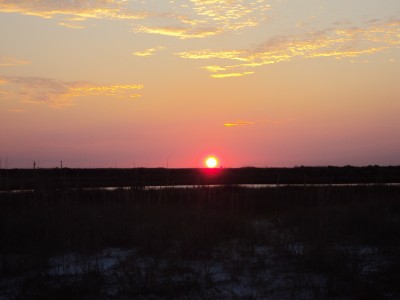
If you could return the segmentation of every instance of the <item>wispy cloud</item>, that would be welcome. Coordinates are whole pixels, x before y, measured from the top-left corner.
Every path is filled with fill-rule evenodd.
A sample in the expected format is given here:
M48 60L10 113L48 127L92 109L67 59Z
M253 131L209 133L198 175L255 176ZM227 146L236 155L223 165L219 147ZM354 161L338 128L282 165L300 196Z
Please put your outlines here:
M218 51L214 51L210 49L195 51L187 52L183 52L178 54L183 58L198 59L213 59L211 58L225 59L243 61L248 61L251 59L247 57L249 52L245 51L236 50Z
M293 121L293 119L274 119L276 120L270 119L262 119L264 120L249 121L237 120L239 121L224 123L223 125L226 127L238 127L243 126L256 125L256 124L260 125L264 124L265 125L271 125L276 126L286 124Z
M78 23L66 22L59 22L58 25L69 28L74 29L82 29L86 27Z
M0 0L0 12L17 13L28 15L32 15L44 18L53 18L60 15L66 21L58 23L60 25L75 28L82 28L82 25L74 25L74 22L83 21L89 19L139 19L145 17L145 13L131 10L128 8L126 0L80 0L75 1L53 0L17 1L19 0Z
M234 77L252 74L255 68L271 64L288 61L298 58L307 58L330 57L337 59L357 57L363 55L373 54L391 48L397 48L400 44L400 20L392 20L392 21L380 24L374 24L365 28L332 29L301 36L290 36L274 38L252 50L213 50L209 49L177 53L180 57L190 59L219 61L220 63L202 67L211 73L210 77L217 78L221 78Z
M155 52L158 52L163 50L167 48L161 46L160 47L150 48L143 51L135 52L134 51L133 55L142 57L146 57L151 56L155 54Z
M80 97L95 95L124 98L135 98L141 96L136 92L144 87L141 85L109 85L103 86L94 84L89 82L79 81L67 82L54 79L35 77L0 76L0 93L4 94L7 98L14 99L18 99L26 103L43 103L47 104L51 107L60 108L67 106L73 105L75 100Z
M248 71L246 72L229 73L217 74L212 74L211 77L214 78L227 78L242 77L248 75L254 74L254 72Z
M224 124L225 127L232 127L243 126L254 125L255 123L256 122L246 121L239 120L235 122L225 123Z
M0 57L0 66L14 66L27 65L31 63L30 61L20 59L13 57Z
M256 26L266 19L266 11L270 9L269 0L176 0L166 1L161 4L151 0L50 0L21 1L17 0L0 0L0 12L15 13L37 16L43 18L60 18L58 25L70 28L85 28L83 21L91 19L143 20L135 22L134 27L135 32L172 36L183 39L194 38L202 38L216 35L222 33Z
M27 111L23 109L19 109L17 108L15 109L9 109L6 111L13 113L21 113Z
M266 0L192 0L188 1L169 1L168 4L169 11L158 14L154 16L161 25L147 24L142 24L135 27L133 31L177 37L181 39L198 38L203 38L217 35L225 32L236 31L245 28L257 26L266 19L266 12L270 7ZM179 14L174 12L179 11Z
M217 28L193 28L181 26L174 26L176 27L169 26L161 27L145 26L143 25L138 27L133 31L138 32L152 34L156 34L168 36L175 37L182 39L197 38L204 38L213 36L222 32Z

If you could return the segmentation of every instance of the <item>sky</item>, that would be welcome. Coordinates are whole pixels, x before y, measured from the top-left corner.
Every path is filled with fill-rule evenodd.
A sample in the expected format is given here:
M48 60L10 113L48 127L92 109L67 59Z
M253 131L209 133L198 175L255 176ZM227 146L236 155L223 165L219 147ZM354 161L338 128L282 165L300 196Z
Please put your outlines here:
M65 167L78 168L149 167L194 168L203 166L205 157L215 154L221 167L277 167L343 165L400 165L400 0L394 0L86 0L0 0L0 168L32 168L34 160L37 166L46 168L59 167L62 160Z

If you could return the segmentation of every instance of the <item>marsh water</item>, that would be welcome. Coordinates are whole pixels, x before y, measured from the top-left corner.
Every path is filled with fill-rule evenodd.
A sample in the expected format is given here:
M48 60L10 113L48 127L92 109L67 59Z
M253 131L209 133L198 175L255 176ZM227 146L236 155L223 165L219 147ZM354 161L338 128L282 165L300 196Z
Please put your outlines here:
M288 187L333 187L331 188L340 187L375 186L400 186L400 183L348 183L326 184L313 184L308 183L306 184L234 184L230 185L222 184L198 185L158 185L136 186L125 186L119 187L115 186L111 187L94 187L72 188L67 188L70 190L84 190L105 191L128 190L134 189L149 190L177 189L191 189L212 188L233 187L254 189L258 189ZM4 190L0 191L0 194L25 193L34 192L36 189L16 189L14 190Z

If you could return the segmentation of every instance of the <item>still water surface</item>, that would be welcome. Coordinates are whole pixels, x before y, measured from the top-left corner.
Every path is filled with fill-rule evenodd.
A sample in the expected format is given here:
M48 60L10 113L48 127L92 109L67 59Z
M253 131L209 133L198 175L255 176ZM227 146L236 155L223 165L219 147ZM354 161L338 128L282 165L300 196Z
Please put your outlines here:
M177 189L188 189L209 188L230 187L251 188L255 189L268 188L291 187L345 187L368 186L400 186L400 183L340 183L338 184L243 184L223 185L219 184L213 185L163 185L153 186L131 187L102 187L80 188L70 188L70 190L101 190L105 191L128 190L134 189L149 190ZM0 194L23 193L32 192L36 191L33 189L22 189L18 190L12 190L0 191Z

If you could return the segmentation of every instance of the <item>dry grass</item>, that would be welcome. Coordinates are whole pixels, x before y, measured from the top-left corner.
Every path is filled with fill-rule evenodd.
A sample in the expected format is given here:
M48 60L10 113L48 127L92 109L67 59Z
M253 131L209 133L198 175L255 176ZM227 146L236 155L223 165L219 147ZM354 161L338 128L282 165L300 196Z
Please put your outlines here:
M137 189L112 191L92 190L40 190L30 193L0 194L0 275L4 283L0 285L0 294L6 299L101 299L105 298L128 299L165 298L196 299L238 298L257 299L280 299L293 297L299 299L395 299L400 296L398 284L400 277L399 253L400 239L400 187L376 186L351 187L289 187L273 189L249 189L232 186L213 188L150 190ZM103 250L112 248L132 249L135 253L122 258L111 273L99 267L100 263L81 262L83 271L71 277L65 275L49 274L52 257L74 253L87 257L94 257Z

